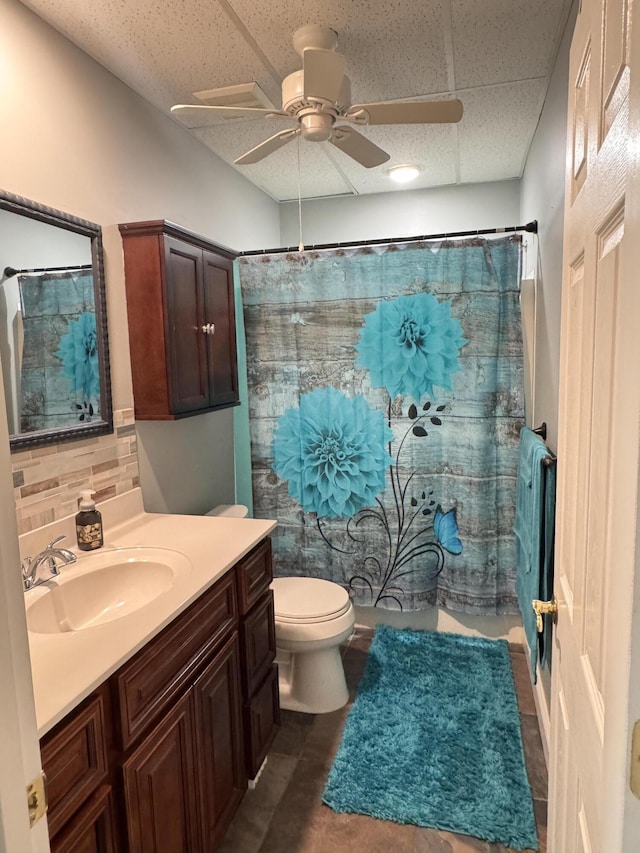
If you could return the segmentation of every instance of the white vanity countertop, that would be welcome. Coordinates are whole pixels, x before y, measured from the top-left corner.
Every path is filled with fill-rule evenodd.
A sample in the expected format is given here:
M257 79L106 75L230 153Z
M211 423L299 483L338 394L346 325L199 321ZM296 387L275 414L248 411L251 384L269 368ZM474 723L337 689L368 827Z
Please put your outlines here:
M186 608L243 556L275 528L277 522L259 519L153 514L141 512L109 530L105 524L105 541L103 550L125 546L148 546L173 549L184 554L192 564L191 573L179 583L139 610L114 621L75 632L40 634L29 632L29 638L37 722L39 735L43 735Z

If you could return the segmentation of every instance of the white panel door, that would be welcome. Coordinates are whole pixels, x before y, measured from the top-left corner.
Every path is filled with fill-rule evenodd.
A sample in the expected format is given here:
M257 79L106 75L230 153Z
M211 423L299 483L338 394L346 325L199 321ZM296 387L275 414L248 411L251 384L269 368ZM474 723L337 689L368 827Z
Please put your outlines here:
M640 830L640 803L628 794L628 767L633 706L630 688L635 625L633 608L636 561L640 388L640 271L637 264L640 225L637 212L640 184L630 118L639 113L636 76L640 76L640 63L635 57L639 33L632 34L630 0L582 0L571 48L564 241L557 528L555 590L559 606L552 667L551 728L548 853L639 853L640 831L633 843L629 830Z

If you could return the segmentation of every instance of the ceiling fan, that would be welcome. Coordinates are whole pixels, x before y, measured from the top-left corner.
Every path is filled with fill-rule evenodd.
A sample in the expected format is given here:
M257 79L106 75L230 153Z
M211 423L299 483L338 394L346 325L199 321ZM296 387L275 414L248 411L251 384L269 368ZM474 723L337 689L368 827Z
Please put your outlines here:
M351 126L444 123L456 123L462 118L463 105L458 99L431 101L392 101L351 105L350 79L345 74L346 58L336 52L337 34L326 26L311 24L298 29L293 36L294 49L302 58L303 68L287 76L282 83L282 110L212 105L174 105L170 111L190 129L202 128L216 123L219 118L243 118L276 117L296 122L296 126L279 131L235 160L236 165L245 165L256 163L297 137L312 141L327 141L368 169L388 161L390 155Z

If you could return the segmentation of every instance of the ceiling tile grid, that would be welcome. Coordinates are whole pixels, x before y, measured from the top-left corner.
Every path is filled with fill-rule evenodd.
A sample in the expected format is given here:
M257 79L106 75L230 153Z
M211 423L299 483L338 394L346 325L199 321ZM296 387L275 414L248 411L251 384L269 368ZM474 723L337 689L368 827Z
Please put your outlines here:
M243 167L237 167L241 173L259 187L280 201L298 199L298 175L300 179L300 191L303 198L321 197L327 195L354 194L354 190L325 154L324 147L327 143L319 144L299 141L300 167L298 172L298 139L294 139L284 147L258 163ZM224 160L231 161L286 126L283 122L266 119L255 121L248 121L194 131L199 138L215 150ZM240 135L237 128L241 123ZM277 186L277 194L272 191Z
M151 0L22 0L28 6L166 115L173 103L197 103L192 92L255 81L278 108L281 104L280 80L303 64L291 45L293 32L307 23L321 23L337 30L339 51L347 58L347 73L352 83L352 102L459 96L465 108L458 126L402 125L363 128L362 133L390 154L389 163L367 170L327 143L302 142L300 146L300 188L303 197L379 192L520 177L543 104L547 83L572 0L431 0L417 5L414 0L262 0L165 0L161 5ZM231 166L237 157L287 125L276 121L225 121L211 129L189 131ZM284 201L298 196L298 145L293 141L259 163L234 168L274 198ZM388 167L403 162L415 162L422 170L417 182L400 187L389 182Z
M545 79L537 79L467 91L462 95L465 105L465 113L458 127L460 156L460 179L462 183L475 183L480 173L486 181L506 179L520 176L541 109L546 89Z
M528 0L485 0L473 3L468 0L451 0L453 41L456 87L461 89L547 76L559 42L559 27L566 17L568 6L566 0L545 0L539 3Z
M388 176L388 170L394 166L408 163L417 165L421 171L419 177L409 185L413 189L457 183L457 127L449 125L433 125L417 126L413 125L402 128L402 132L398 134L398 127L386 127L364 128L360 130L377 145L394 154L388 162L373 169L364 169L351 159L337 152L344 172L359 194L394 190L398 185L393 183Z
M230 0L232 7L283 77L298 69L302 62L293 49L291 37L298 28L308 23L323 23L338 32L338 51L348 58L347 74L351 80L355 102L395 99L446 91L447 83L443 29L443 2L422 3L417 14L415 0L393 0L389 2L357 0L347 3L330 0L323 2L319 0L285 2L278 0L269 6L254 0Z

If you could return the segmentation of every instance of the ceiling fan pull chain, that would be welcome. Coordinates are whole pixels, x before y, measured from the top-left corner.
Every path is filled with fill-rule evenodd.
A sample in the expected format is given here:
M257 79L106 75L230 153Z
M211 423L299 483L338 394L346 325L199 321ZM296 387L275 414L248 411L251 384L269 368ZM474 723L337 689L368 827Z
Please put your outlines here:
M301 174L300 151L300 136L298 136L297 145L297 177L298 199L299 227L299 252L304 252L305 248L303 242L302 225L301 189Z

